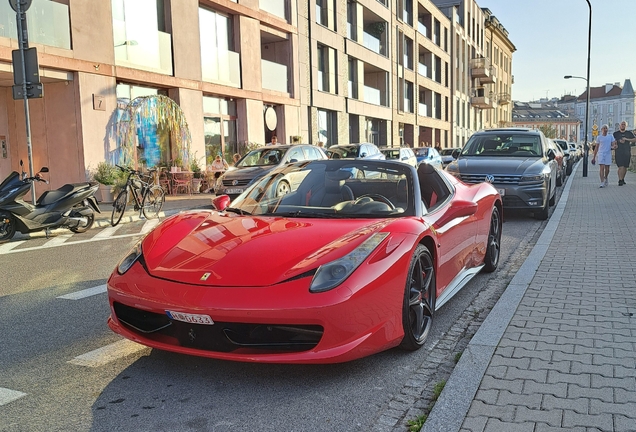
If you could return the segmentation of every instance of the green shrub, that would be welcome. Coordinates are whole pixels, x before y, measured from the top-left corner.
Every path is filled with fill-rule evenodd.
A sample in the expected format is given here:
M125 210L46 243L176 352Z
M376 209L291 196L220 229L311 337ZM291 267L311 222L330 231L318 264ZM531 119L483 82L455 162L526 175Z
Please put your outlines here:
M120 177L120 170L116 167L106 162L99 162L96 169L93 174L93 178L98 182L104 185L112 185L116 184Z

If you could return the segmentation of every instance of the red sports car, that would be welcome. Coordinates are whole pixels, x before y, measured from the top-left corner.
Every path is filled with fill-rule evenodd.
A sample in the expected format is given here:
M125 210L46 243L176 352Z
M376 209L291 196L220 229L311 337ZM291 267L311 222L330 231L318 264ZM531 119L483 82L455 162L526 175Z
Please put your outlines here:
M225 195L215 199L216 210L191 211L172 216L147 235L120 263L107 282L111 314L108 323L111 329L129 339L154 348L221 359L255 362L297 363L325 363L344 362L398 346L411 351L423 346L435 312L480 271L495 271L499 260L503 206L497 190L487 183L468 185L424 163L418 168L392 161L346 160L325 160L290 163L267 174L232 202Z

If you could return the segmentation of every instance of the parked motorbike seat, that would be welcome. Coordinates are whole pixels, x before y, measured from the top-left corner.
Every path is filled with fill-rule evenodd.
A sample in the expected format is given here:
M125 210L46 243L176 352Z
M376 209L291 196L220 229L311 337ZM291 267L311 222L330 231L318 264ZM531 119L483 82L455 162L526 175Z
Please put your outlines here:
M48 205L60 200L65 197L77 191L85 188L90 185L87 183L77 183L75 184L67 184L58 189L54 190L46 191L39 197L36 204L41 206Z

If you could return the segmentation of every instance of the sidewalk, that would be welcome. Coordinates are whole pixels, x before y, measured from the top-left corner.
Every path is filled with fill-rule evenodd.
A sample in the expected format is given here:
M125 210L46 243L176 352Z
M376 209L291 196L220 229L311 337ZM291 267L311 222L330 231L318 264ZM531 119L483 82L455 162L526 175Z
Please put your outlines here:
M166 195L166 199L159 217L162 218L179 212L179 211L198 208L208 209L212 208L212 199L216 195L207 193L200 193L189 195ZM97 214L94 223L93 228L111 226L112 203L104 203L100 202L99 206L102 214ZM123 216L120 223L125 223L140 220L140 214L139 210L135 211L132 205L130 204L126 207L126 211Z
M464 352L422 429L426 432L484 431L497 432L532 431L636 431L636 253L636 175L628 171L625 186L618 187L616 166L611 167L609 188L599 188L599 167L588 164L588 177L582 177L583 166L580 162L575 173L569 178L560 201L536 245Z

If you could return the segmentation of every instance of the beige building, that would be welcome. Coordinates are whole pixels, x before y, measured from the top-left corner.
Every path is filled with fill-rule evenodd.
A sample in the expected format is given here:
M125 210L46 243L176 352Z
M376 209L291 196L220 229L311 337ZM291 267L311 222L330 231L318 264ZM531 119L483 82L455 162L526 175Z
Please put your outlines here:
M472 0L461 2L450 16L429 0L33 0L27 15L30 47L36 47L44 98L29 100L34 167L49 166L51 185L38 184L38 196L46 187L56 188L67 182L83 181L100 161L118 162L124 149L118 132L122 121L131 120L125 108L138 97L162 95L177 103L187 120L192 143L187 155L175 143L172 125L159 122L152 113L164 114L173 107L146 105L140 115L133 114L136 144L132 150L136 160L148 165L185 163L184 158L196 159L201 165L220 152L226 156L269 141L276 134L280 143L324 141L328 145L352 142L373 142L380 146L461 145L471 133L483 126L482 111L493 107L484 92L490 75L480 66L485 54L484 13ZM19 160L28 161L23 102L12 98L13 75L12 50L18 49L15 13L6 0L0 3L0 93L0 178L19 168Z

